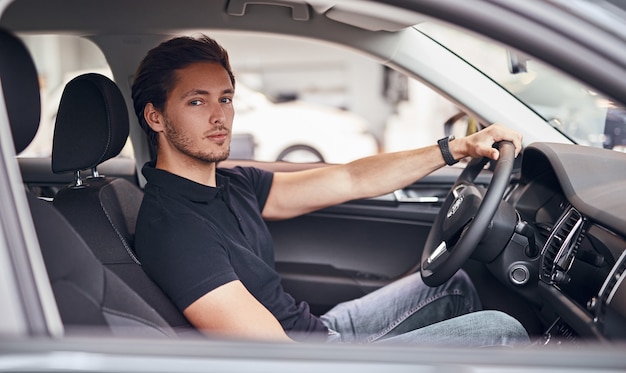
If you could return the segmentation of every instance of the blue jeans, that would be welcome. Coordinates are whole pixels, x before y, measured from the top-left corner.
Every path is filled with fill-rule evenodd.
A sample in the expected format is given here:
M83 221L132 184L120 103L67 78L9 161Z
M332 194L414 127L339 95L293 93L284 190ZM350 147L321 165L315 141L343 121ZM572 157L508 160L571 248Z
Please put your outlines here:
M361 298L339 304L321 317L322 322L330 329L328 342L363 343L388 343L482 347L499 346L510 346L529 343L527 332L517 320L499 311L481 311L481 305L476 291L469 278L463 271L459 271L446 283L438 287L431 288L424 284L419 273L403 278Z

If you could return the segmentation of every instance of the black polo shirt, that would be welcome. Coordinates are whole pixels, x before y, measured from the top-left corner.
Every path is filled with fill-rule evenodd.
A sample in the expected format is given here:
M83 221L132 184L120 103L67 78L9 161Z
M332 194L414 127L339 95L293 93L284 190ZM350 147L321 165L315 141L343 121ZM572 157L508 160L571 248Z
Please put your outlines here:
M135 245L137 254L146 272L163 290L181 311L205 294L231 281L240 280L250 293L276 317L286 332L293 338L298 339L314 332L326 332L326 328L317 317L311 314L306 303L297 304L292 297L283 290L278 273L274 269L274 248L271 235L261 216L272 182L273 174L256 168L217 169L217 188L209 187L154 167L154 162L148 162L142 171L148 182L137 221Z

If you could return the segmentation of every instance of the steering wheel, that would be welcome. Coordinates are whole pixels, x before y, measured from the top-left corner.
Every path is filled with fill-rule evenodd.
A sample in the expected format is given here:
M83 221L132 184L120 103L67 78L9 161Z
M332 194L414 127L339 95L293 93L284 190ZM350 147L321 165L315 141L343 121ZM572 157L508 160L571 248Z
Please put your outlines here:
M476 158L469 163L461 174L448 194L444 203L437 216L426 241L421 260L421 275L424 282L429 286L434 287L442 284L452 277L470 257L483 237L493 218L504 195L513 167L515 155L515 148L511 142L505 141L499 143L499 150L500 154L490 183L484 196L480 189L475 185L474 181L489 159L485 158Z

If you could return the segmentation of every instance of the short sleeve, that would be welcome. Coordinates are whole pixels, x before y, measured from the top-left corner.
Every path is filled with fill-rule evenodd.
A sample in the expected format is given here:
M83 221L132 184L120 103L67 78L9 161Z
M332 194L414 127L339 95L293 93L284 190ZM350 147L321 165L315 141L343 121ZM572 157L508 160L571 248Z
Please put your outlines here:
M247 182L256 195L256 199L258 202L259 211L263 211L266 202L270 191L273 179L273 173L262 169L251 167L234 167L231 171L240 175L242 178L233 178L233 180L244 182Z
M147 228L137 232L137 241L142 243L138 248L138 254L147 273L165 292L181 311L205 294L224 284L239 279L230 262L228 252L218 231L211 223L192 213L165 214L143 226ZM149 233L146 238L145 232Z

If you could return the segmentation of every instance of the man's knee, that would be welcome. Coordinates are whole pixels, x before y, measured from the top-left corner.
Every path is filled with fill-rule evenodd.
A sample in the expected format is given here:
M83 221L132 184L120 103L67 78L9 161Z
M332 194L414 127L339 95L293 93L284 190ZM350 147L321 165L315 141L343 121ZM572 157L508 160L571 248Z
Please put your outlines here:
M465 271L459 269L448 281L444 286L448 286L448 289L452 289L456 292L460 292L464 297L471 311L476 311L482 309L482 306L476 289L473 283L470 278Z
M472 282L470 278L464 270L460 269L452 276L448 282L451 283L466 284L470 284L473 288L473 286Z
M492 310L481 311L481 317L489 320L489 324L501 338L500 344L504 346L510 346L527 344L530 342L528 334L524 327L518 320L503 312Z

